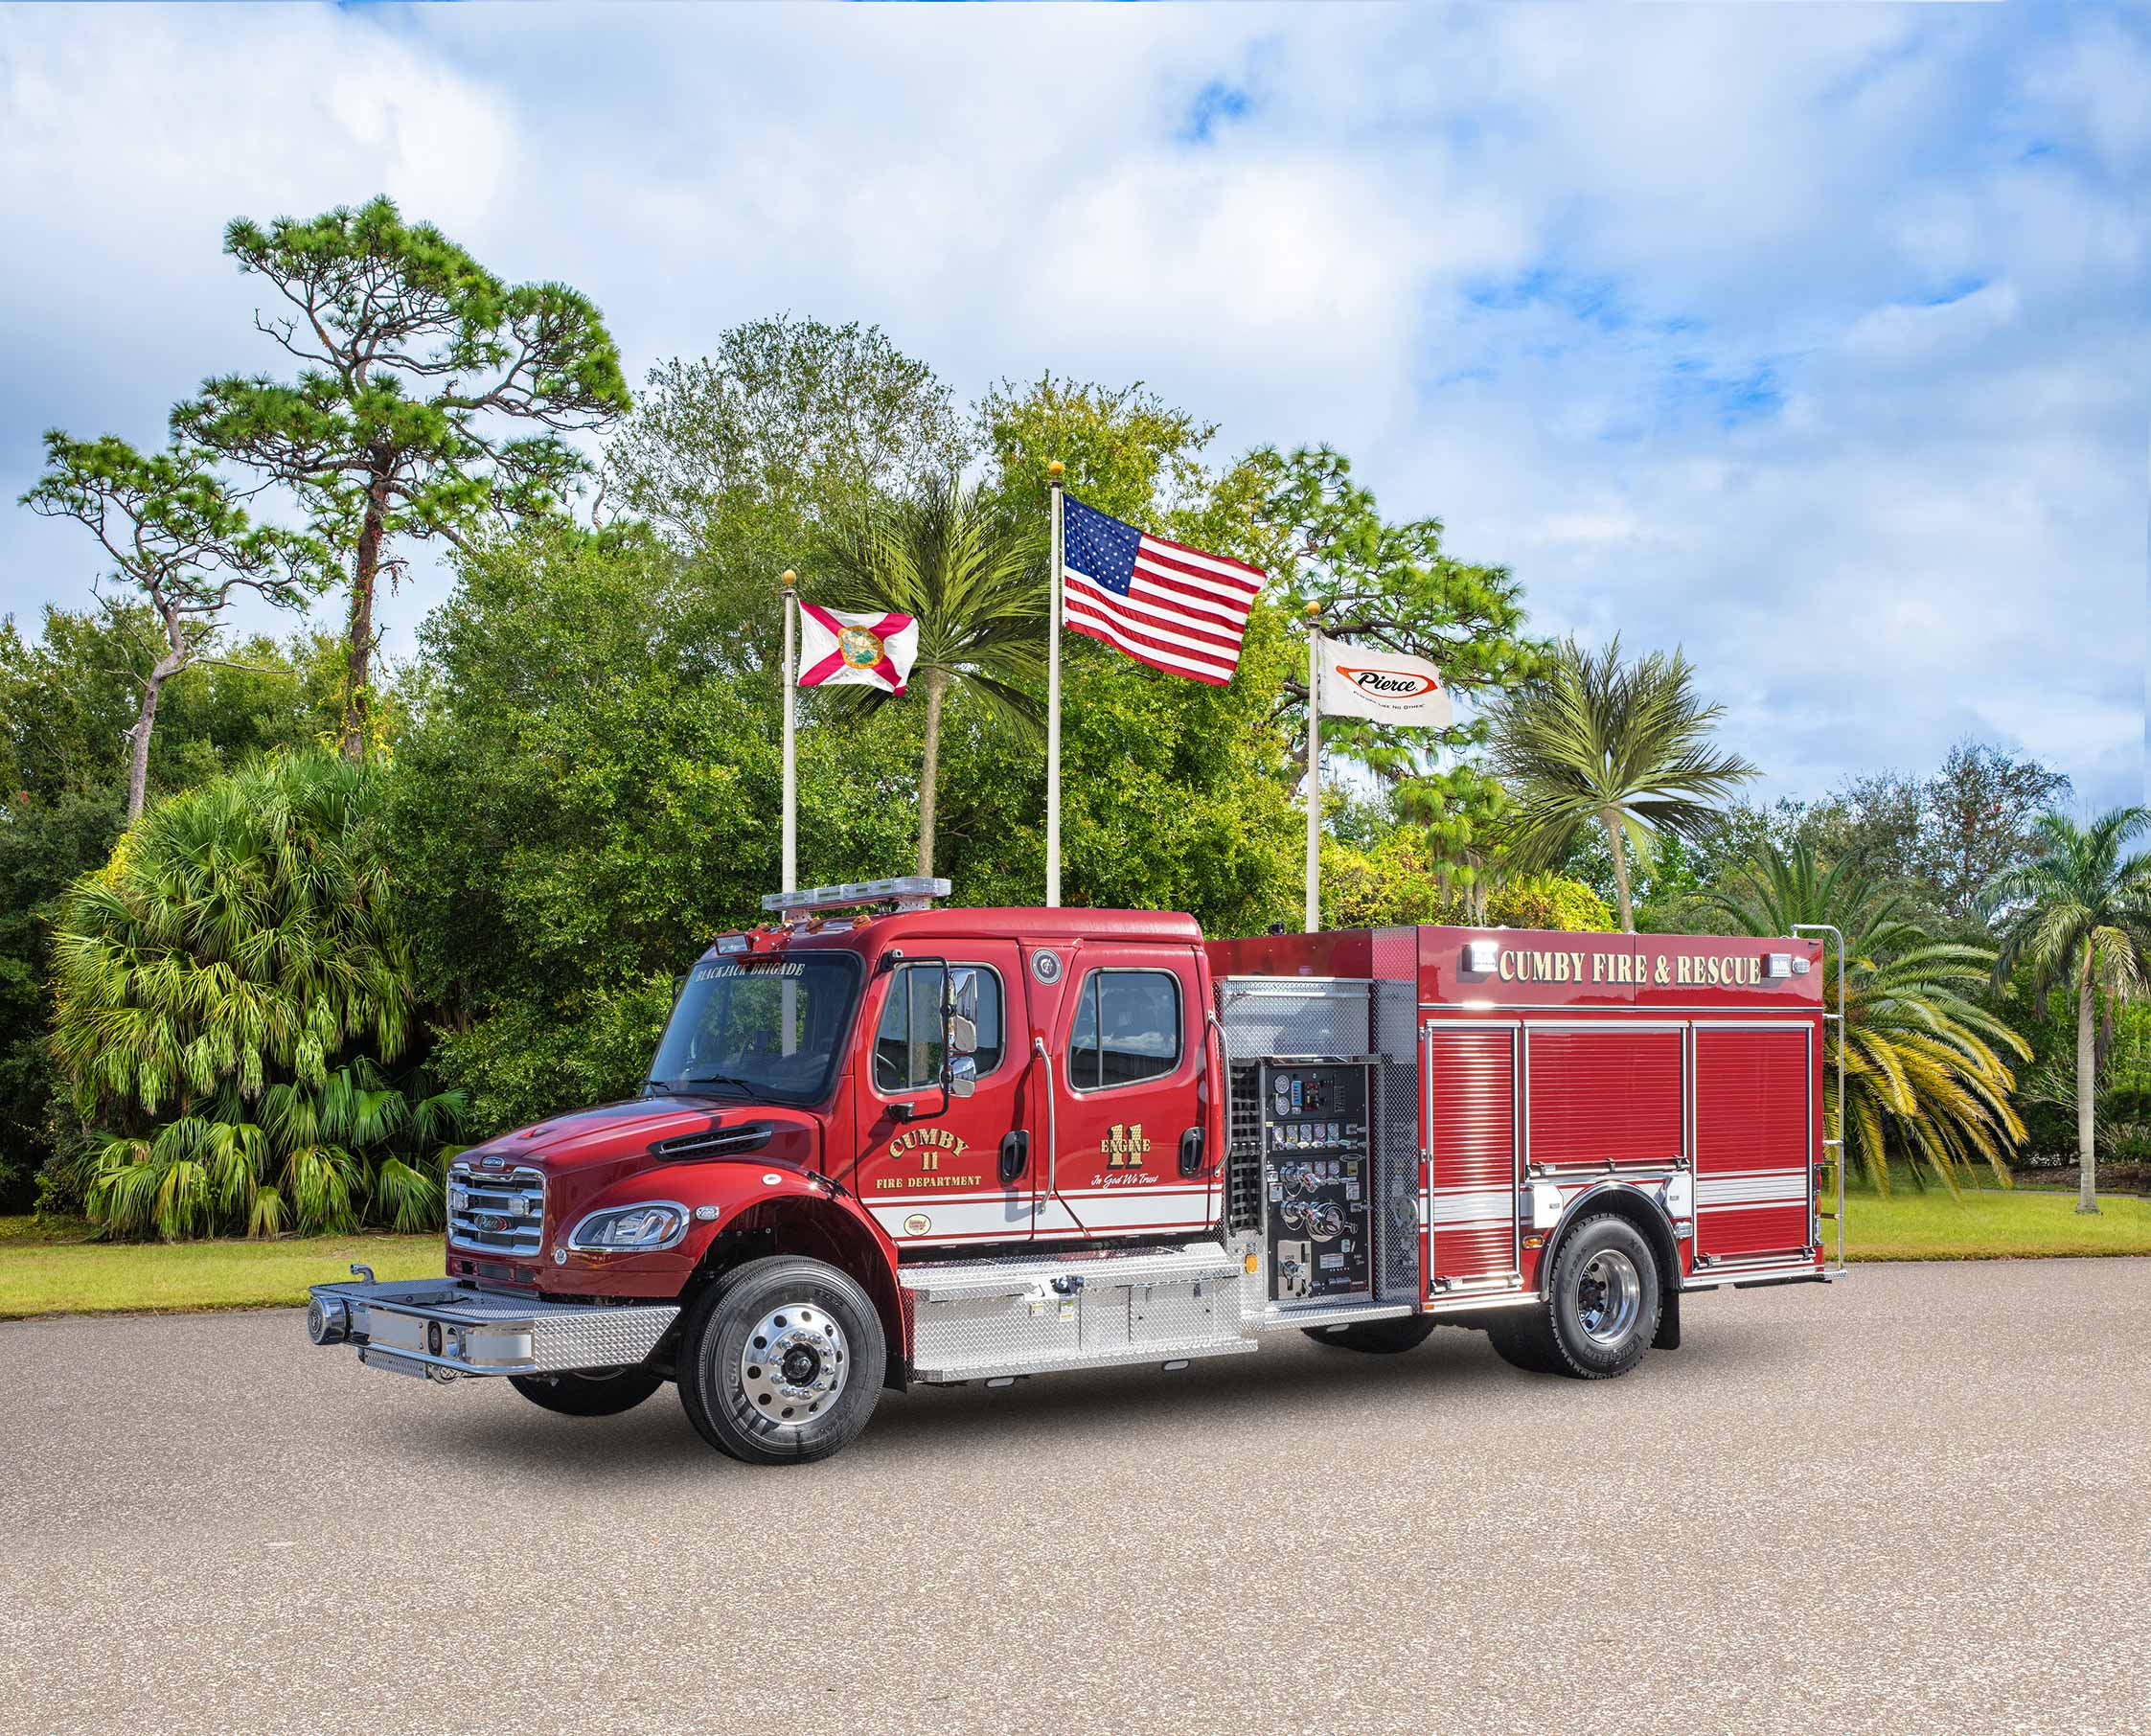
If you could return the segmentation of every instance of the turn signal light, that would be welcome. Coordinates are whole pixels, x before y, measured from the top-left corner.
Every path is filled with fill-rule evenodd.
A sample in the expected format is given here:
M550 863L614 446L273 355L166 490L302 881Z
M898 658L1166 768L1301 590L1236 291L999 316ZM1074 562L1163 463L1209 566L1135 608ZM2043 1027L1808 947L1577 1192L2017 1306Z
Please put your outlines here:
M1522 1245L1526 1249L1540 1249L1544 1247L1546 1238L1542 1234L1535 1234L1523 1237Z

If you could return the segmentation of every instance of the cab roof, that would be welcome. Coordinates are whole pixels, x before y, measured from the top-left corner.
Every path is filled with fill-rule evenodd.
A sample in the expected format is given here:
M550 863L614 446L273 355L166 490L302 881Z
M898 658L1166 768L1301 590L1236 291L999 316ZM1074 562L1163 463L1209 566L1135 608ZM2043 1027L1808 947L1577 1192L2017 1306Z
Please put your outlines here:
M1018 940L1061 945L1086 940L1167 942L1200 946L1204 938L1194 917L1180 913L1125 909L939 906L866 917L835 915L827 920L767 926L748 931L752 952L763 953L805 946L869 951L914 937L960 934L967 938Z

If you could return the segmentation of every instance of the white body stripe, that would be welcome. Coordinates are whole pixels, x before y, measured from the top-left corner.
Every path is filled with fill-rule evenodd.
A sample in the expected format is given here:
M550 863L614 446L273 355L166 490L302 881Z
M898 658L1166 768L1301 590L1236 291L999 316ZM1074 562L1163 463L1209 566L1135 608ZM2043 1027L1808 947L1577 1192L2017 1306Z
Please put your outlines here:
M1516 1213L1515 1198L1511 1189L1496 1190L1445 1190L1435 1192L1432 1200L1432 1222L1436 1227L1460 1227L1468 1225L1514 1222Z
M1696 1182L1698 1206L1705 1209L1741 1204L1804 1202L1808 1196L1808 1176L1805 1171L1779 1171L1699 1176Z

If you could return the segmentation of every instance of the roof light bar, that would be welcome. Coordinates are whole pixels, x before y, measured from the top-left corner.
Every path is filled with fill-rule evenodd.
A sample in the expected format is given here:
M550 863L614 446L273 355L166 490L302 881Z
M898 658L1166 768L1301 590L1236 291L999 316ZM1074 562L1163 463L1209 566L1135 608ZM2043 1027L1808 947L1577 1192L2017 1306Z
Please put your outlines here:
M842 883L763 896L762 906L765 911L781 913L788 922L818 911L893 902L899 910L927 909L934 900L950 895L951 881L940 877L911 876L870 881Z

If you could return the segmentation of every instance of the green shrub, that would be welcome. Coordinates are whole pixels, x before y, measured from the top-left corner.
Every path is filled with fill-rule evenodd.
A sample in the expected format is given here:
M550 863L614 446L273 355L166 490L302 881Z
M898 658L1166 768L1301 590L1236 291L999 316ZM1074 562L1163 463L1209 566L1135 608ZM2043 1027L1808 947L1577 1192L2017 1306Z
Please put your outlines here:
M89 1214L111 1234L175 1240L217 1233L332 1232L374 1221L414 1230L440 1222L440 1171L465 1116L460 1094L431 1091L423 1070L389 1076L421 1027L379 823L382 772L318 753L271 760L152 806L102 869L78 879L63 902L55 935L54 1048L90 1144L73 1165Z

